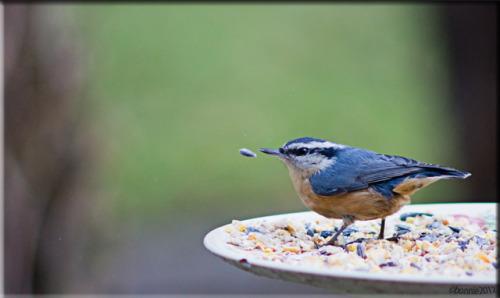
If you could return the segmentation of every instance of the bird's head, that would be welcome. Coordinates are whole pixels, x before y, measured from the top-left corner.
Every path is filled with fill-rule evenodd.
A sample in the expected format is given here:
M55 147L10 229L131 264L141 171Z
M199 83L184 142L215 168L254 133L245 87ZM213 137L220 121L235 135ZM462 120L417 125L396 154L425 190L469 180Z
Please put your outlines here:
M259 151L279 158L287 165L290 170L297 170L306 172L310 174L327 169L335 163L336 159L335 155L336 151L347 146L320 139L308 137L304 137L289 141L281 147L277 149L260 148Z

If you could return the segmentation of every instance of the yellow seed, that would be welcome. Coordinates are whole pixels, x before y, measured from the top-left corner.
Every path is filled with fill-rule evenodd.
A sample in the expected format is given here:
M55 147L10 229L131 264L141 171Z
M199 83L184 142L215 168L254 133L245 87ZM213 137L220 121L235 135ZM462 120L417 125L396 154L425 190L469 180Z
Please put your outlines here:
M348 250L352 252L356 250L357 248L357 246L353 245L348 245Z
M429 250L427 249L431 248L431 243L425 240L422 242L422 248L425 250Z
M418 261L418 257L416 256L411 256L409 259L409 261L413 263L417 263Z
M284 246L283 251L287 251L295 253L299 252L299 249L295 247L285 247Z
M248 235L248 239L251 240L256 240L256 238L254 234L255 233L251 233Z
M408 217L407 219L406 217L406 222L411 223L415 222L414 221L414 218L410 217Z
M411 242L408 241L404 244L403 248L404 247L408 252L412 250L412 246Z
M246 228L246 226L242 225L237 229L241 232L244 231Z
M263 252L268 253L272 253L274 250L273 249L268 247L264 247L263 250Z
M488 257L488 255L487 257L484 253L480 252L475 254L474 253L474 257L478 258L487 263L490 263L490 261Z
M262 242L258 241L260 242L256 245L256 249L257 248L261 250L266 253L269 253L274 251L274 249L273 248L264 246Z

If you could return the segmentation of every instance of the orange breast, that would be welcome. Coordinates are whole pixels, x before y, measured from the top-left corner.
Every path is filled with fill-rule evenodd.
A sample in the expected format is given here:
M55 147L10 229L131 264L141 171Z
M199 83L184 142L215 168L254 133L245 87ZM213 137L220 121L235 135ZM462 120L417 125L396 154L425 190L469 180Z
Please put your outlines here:
M330 218L341 219L343 215L351 215L357 220L368 220L386 217L398 211L403 206L410 203L410 198L406 195L401 195L397 194L393 198L389 200L377 192L370 188L352 192L337 196L321 196L316 194L312 191L310 183L307 178L294 175L290 172L293 183L296 190L303 203L310 209L326 217Z

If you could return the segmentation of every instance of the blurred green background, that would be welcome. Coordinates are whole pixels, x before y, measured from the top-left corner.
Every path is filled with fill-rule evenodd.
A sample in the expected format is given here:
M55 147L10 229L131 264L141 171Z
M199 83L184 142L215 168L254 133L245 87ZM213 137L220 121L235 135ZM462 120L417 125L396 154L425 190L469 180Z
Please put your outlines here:
M454 91L452 54L442 6L434 4L342 3L331 4L107 4L39 5L33 10L34 24L72 28L76 40L75 71L84 83L81 98L72 110L89 138L79 141L92 148L89 160L79 157L90 165L90 173L84 179L87 186L83 196L68 194L67 199L46 204L59 208L46 208L41 228L34 224L32 229L41 241L33 262L26 265L35 272L17 289L15 275L7 282L8 292L145 294L242 293L328 293L323 290L259 277L232 267L206 251L201 241L207 232L232 220L307 210L294 191L286 167L274 158L260 154L255 158L245 158L238 153L239 148L246 147L256 152L261 147L276 148L297 137L310 136L393 155L398 155L468 171L467 150L479 143L463 139L464 120L458 116L460 103ZM439 203L483 200L469 195L470 182L479 173L473 172L472 179L440 181L412 196L412 203ZM55 65L68 36L54 34L44 40L52 48L46 65ZM9 268L19 267L13 260Z
M238 148L280 147L286 141L302 136L313 136L389 154L408 156L419 160L462 168L448 93L447 62L439 30L433 30L433 7L421 5L300 5L99 5L74 8L85 34L85 42L93 51L89 63L92 67L90 106L93 124L106 130L103 142L108 149L100 171L100 185L115 194L111 202L115 215L125 219L162 216L188 209L226 214L229 221L232 216L304 210L294 191L285 168L277 160L261 155L253 160L238 155ZM436 184L415 196L414 201L419 203L455 201L464 184L455 181Z

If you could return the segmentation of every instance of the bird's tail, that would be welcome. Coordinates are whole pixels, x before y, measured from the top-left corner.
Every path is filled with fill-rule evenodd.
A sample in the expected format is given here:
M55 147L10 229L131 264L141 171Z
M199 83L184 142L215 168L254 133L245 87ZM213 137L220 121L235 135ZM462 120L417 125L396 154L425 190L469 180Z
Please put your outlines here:
M451 178L464 179L472 175L468 172L451 169L452 170L446 170L436 175L442 178Z

